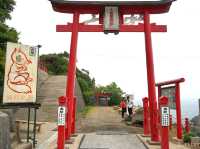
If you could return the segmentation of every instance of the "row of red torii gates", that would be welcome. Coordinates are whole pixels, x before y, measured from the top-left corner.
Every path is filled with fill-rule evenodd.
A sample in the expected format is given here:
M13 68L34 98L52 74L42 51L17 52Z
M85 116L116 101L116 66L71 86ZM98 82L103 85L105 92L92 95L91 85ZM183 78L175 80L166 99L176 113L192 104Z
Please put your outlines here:
M71 32L71 41L69 61L66 93L66 97L60 97L60 105L64 106L58 114L60 117L60 121L57 122L63 127L59 127L58 130L60 133L58 136L58 141L60 141L58 148L63 148L63 137L67 141L74 132L75 134L75 103L76 99L74 95L75 78L76 70L76 56L77 50L78 32L96 32L113 33L117 34L120 32L144 32L145 38L146 60L147 75L148 87L148 93L150 113L150 124L151 140L156 142L159 141L158 114L158 109L156 97L156 93L154 71L154 67L152 45L151 32L167 32L167 25L158 25L155 23L150 23L150 14L156 14L167 13L169 10L171 5L174 0L147 1L77 1L55 0L50 0L54 11L65 13L73 14L73 22L62 25L56 25L56 32ZM96 25L89 25L84 23L80 23L79 19L81 14L86 14L99 15L98 21L100 23ZM125 15L139 15L142 23L134 24L125 24L124 19ZM66 114L66 121L65 118L65 113L63 117L63 109L65 106L67 111Z

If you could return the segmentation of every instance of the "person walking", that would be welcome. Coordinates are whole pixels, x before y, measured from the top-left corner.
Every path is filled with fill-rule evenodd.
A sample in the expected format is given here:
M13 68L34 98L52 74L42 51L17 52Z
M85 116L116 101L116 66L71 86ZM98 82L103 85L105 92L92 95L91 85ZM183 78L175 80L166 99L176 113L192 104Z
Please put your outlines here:
M133 101L131 100L129 96L127 96L127 104L129 117L131 117L133 113L133 108L134 104L133 106Z
M120 103L120 108L122 109L121 114L122 112L122 118L124 118L124 114L126 111L126 103L124 98L123 98Z

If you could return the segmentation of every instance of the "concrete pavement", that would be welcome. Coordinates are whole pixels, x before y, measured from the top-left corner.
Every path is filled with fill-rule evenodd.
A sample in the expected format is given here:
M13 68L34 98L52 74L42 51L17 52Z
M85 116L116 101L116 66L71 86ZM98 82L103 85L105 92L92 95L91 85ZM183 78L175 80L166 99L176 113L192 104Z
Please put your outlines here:
M142 142L139 140L135 134L122 133L114 132L112 134L112 131L109 135L109 133L92 133L86 134L80 146L80 149L146 149Z

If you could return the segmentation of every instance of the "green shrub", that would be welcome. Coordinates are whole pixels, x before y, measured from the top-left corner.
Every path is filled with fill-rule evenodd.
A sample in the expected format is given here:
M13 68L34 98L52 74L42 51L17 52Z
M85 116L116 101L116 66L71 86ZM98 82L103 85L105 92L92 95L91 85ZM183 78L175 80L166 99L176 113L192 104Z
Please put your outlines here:
M188 133L184 133L183 142L186 143L191 143L191 138L195 136L193 133L189 133L188 135Z

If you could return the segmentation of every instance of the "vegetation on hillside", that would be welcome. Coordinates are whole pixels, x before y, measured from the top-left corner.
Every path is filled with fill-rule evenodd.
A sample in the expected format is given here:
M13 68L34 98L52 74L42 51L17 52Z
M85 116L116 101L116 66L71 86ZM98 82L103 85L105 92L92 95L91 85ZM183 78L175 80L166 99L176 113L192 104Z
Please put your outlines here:
M69 61L68 62L69 56L70 55L66 52L57 54L52 54L42 55L40 58L40 59L45 65L48 69L49 74L56 75L66 75L67 70ZM89 75L89 71L88 71L84 69L81 70L77 68L76 73L77 80L80 86L84 99L86 104L90 104L91 98L92 97L94 96L95 90L95 79L90 77Z
M10 14L13 10L15 5L15 1L13 0L1 0L0 3L0 97L2 94L3 82L4 72L5 58L6 44L8 41L13 42L17 42L18 40L18 35L19 35L15 29L10 27L9 26L5 24L5 22L7 19L11 19L11 15Z
M56 54L49 54L40 56L40 61L42 61L48 69L48 73L54 75L66 75L67 68L69 56L70 55L66 52L62 53Z
M123 92L121 88L117 86L118 85L114 82L111 83L111 84L104 86L100 86L96 87L95 84L95 79L90 77L90 74L88 70L82 69L81 70L77 68L76 73L77 80L79 84L86 104L88 105L92 104L92 100L91 100L95 95L95 93L111 93L112 95L110 100L109 105L115 105L119 104L121 97L122 99ZM40 56L40 59L45 65L48 69L48 72L53 75L66 75L67 67L67 66L69 62L69 54L66 52L62 53L56 54L49 54Z

